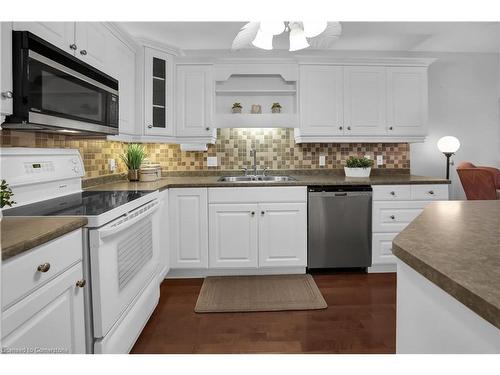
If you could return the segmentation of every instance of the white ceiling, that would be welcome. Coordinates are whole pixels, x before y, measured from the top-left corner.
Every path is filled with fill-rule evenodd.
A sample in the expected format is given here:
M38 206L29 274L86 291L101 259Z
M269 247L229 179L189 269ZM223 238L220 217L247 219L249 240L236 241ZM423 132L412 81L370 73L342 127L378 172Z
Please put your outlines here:
M500 44L499 39L499 23L495 22L342 22L343 33L331 50L387 51L434 52L463 52L498 53ZM120 22L121 27L133 36L145 38L171 45L186 50L206 50L210 49L225 50L230 49L232 41L240 29L246 22ZM275 49L288 49L288 42L286 36L275 37L274 43Z

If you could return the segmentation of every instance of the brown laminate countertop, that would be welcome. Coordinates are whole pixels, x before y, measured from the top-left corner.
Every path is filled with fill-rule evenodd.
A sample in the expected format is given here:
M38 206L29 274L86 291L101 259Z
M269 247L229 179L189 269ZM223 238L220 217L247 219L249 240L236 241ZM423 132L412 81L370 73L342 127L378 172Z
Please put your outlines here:
M496 327L500 329L500 201L443 201L429 204L420 215L401 232L393 241L393 253L404 262L442 289Z
M257 181L249 182L220 182L216 180L221 176L198 176L194 175L174 177L165 177L158 181L154 182L129 182L125 180L90 187L86 190L163 190L169 188L194 187L246 187L269 186L285 186L344 185L382 185L405 184L450 184L449 180L436 178L403 174L399 175L393 174L373 176L368 178L349 178L342 175L322 174L308 175L295 175L292 173L288 174L296 179L296 181L278 182L261 182ZM235 175L228 172L227 175Z
M86 225L88 219L81 217L2 217L0 221L1 231L1 248L2 262L12 257L63 235Z

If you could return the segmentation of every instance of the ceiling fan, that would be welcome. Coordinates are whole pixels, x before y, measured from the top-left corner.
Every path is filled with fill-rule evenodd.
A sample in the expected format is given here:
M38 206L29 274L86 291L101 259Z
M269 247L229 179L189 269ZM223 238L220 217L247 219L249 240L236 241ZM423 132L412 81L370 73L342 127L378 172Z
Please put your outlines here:
M341 33L342 28L339 22L313 21L305 21L301 22L295 21L263 21L259 22L250 22L243 26L232 43L232 50L237 50L252 45L258 48L269 50L273 50L273 40L274 36L279 35L285 32L289 33L290 46L288 51L295 51L310 47L318 49L325 49L330 47L337 40Z

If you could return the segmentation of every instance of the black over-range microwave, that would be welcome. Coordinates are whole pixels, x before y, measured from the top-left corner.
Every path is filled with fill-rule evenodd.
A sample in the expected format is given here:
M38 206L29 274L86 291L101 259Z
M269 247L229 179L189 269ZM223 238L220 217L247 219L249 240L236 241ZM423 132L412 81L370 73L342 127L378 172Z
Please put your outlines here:
M102 135L107 134L118 134L119 110L119 104L118 81L31 33L26 31L13 31L13 114L7 117L2 127L20 130L37 130L54 132Z

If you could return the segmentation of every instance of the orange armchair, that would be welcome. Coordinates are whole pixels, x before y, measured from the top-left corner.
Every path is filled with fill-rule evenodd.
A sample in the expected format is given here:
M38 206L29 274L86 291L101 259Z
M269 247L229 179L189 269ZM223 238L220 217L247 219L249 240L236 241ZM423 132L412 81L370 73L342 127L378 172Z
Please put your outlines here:
M500 191L500 170L492 167L477 167L469 162L462 162L457 167L457 172L458 174L468 200L494 200L499 199Z

